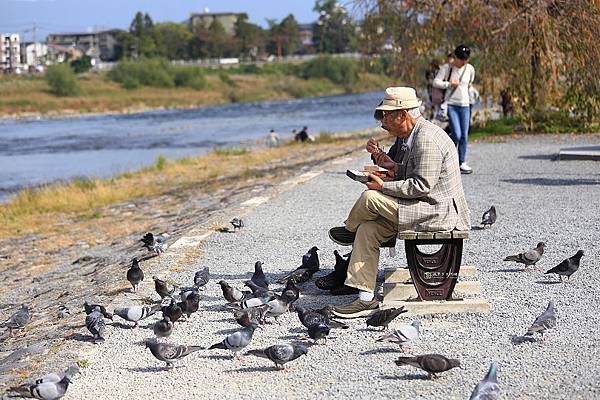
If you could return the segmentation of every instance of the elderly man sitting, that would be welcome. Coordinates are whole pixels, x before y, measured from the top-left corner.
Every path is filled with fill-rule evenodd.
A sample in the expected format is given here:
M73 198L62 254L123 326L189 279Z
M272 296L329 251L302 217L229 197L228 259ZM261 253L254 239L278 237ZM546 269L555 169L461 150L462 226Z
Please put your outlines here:
M397 138L396 143L386 155L373 138L368 141L366 148L378 165L388 170L387 176L369 175L370 180L366 184L368 188L355 203L343 227L332 228L329 232L330 238L339 245L353 245L344 287L348 293L359 293L359 298L350 304L334 307L334 314L345 319L368 315L379 306L374 296L379 258L380 245L394 239L399 231L413 230L418 231L470 230L470 214L463 190L456 146L445 131L425 119L419 111L420 102L413 87L391 87L386 89L384 98L375 111L375 118L381 121L381 126L392 136Z

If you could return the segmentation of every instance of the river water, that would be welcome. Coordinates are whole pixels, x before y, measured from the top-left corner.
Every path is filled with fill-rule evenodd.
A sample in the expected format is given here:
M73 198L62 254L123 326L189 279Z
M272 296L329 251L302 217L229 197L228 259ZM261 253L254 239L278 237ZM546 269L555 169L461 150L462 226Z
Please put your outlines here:
M265 137L271 128L283 137L290 136L292 129L300 129L306 125L310 134L356 130L379 126L372 117L374 108L380 100L381 92L240 104L218 105L186 110L159 111L125 115L114 115L59 119L21 120L0 120L0 200L5 200L9 194L25 187L78 177L105 177L151 165L159 155L174 159L203 154L215 148L241 146Z

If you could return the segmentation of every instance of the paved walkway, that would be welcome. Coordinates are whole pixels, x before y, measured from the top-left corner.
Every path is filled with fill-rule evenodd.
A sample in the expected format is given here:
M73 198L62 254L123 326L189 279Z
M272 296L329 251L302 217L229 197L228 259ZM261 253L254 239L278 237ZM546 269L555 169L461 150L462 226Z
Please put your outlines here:
M492 360L500 362L500 380L505 399L591 399L600 396L598 374L600 363L597 302L600 295L599 232L600 167L594 161L552 161L557 148L598 142L600 135L576 136L548 136L526 136L499 143L477 143L470 146L468 160L476 172L462 179L472 213L472 222L476 226L484 210L494 203L498 210L498 222L490 230L474 230L464 252L464 264L477 265L484 296L491 302L491 315L445 315L422 318L422 336L413 348L413 354L438 352L461 360L464 368L445 373L439 381L424 380L421 371L393 364L398 355L396 346L374 342L379 333L365 328L364 319L351 320L349 330L333 332L326 346L311 346L308 355L291 364L291 372L274 372L269 361L248 356L244 364L234 361L226 351L205 351L188 356L172 372L163 372L161 364L139 343L152 335L153 318L136 330L109 327L107 341L101 345L87 345L81 355L88 365L71 385L65 399L220 398L224 399L317 398L467 399L474 385L482 378ZM343 176L345 169L359 167L369 160L362 152L304 175L305 183L287 185L288 190L270 198L258 193L254 203L224 213L223 220L245 212L246 228L234 234L191 232L187 245L176 246L158 259L142 265L148 272L138 295L123 293L114 304L134 303L141 297L154 296L151 278L153 273L187 285L196 269L209 265L212 281L202 296L201 311L193 315L191 323L178 326L170 342L211 346L237 327L225 310L217 281L223 279L239 287L251 274L254 262L261 259L268 277L273 279L298 266L302 256L311 246L318 245L323 269L330 269L334 262L332 251L340 248L327 239L327 228L341 223L363 186ZM581 268L571 284L555 284L556 278L538 272L520 273L514 264L502 262L503 257L533 248L539 240L547 243L546 253L538 266L547 270L581 249L585 250ZM281 325L273 324L257 331L249 348L255 349L291 340L304 331L294 314L283 315ZM552 298L557 304L558 328L547 336L546 343L520 343L519 338ZM299 303L312 307L352 300L326 296L309 283ZM382 267L406 264L401 245L396 258L382 256ZM406 318L399 318L390 327L411 322Z

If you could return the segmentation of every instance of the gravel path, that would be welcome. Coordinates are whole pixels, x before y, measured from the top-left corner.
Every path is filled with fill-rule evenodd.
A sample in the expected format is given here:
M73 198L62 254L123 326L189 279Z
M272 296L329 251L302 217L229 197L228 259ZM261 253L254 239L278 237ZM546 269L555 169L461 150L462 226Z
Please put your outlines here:
M499 376L505 399L591 399L600 397L598 314L596 309L600 295L599 248L600 163L591 161L551 161L551 156L564 146L600 142L599 134L582 136L564 135L514 138L501 143L475 143L470 146L469 162L476 172L462 179L472 213L472 223L477 225L484 210L495 203L500 217L491 230L473 231L464 251L463 263L477 266L484 296L491 302L491 315L445 315L422 318L422 337L413 347L413 354L437 352L462 360L463 368L446 372L439 381L423 380L424 374L411 367L397 367L393 361L398 356L396 346L374 342L379 333L365 328L364 319L350 320L350 330L333 332L326 346L311 346L308 355L290 364L291 372L273 371L270 361L247 356L244 363L233 361L226 351L201 351L180 361L172 372L162 371L163 365L138 343L151 335L152 318L135 330L109 327L107 342L94 348L84 357L90 364L74 381L64 399L227 398L338 398L467 399L474 385L483 377L492 359L500 363ZM205 252L193 260L182 258L173 249L159 259L164 275L182 284L190 282L194 270L210 265L212 281L202 296L201 311L192 317L192 323L178 325L169 342L208 346L219 341L237 326L224 309L217 280L224 279L238 286L251 275L255 260L263 260L265 272L271 279L298 266L302 255L313 245L319 246L322 267L329 270L334 262L332 251L338 247L327 238L327 228L340 224L363 187L345 177L341 171L367 163L365 152L322 167L323 173L261 205L245 217L247 227L235 234L214 233L201 246ZM539 266L546 270L583 248L582 266L571 284L550 284L557 279L539 272L518 272L515 264L502 262L503 257L534 247L539 240L548 245ZM522 335L551 298L557 303L558 327L547 336L546 344L514 341L515 335ZM302 331L296 315L289 313L280 318L282 325L271 324L256 332L249 349L292 340ZM324 295L310 282L299 303L312 307L352 300ZM397 257L382 256L382 267L406 265L400 244ZM154 293L149 273L140 290L143 297ZM126 292L118 301L133 302L136 296ZM390 327L410 322L408 318L399 317Z

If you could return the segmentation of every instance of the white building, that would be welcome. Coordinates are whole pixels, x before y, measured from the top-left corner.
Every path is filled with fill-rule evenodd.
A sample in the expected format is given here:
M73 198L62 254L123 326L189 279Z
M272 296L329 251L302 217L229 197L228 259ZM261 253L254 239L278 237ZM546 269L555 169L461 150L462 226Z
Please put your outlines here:
M21 62L27 66L35 66L44 64L48 54L48 47L46 44L38 42L35 43L29 42L21 44Z
M21 64L20 46L19 41L20 43L19 34L6 34L0 33L0 70L4 72L12 72L15 68Z

